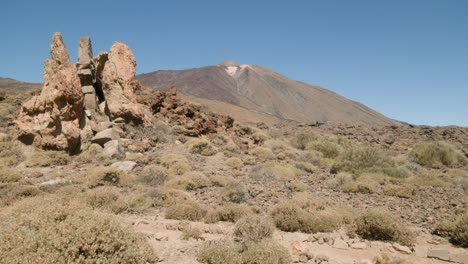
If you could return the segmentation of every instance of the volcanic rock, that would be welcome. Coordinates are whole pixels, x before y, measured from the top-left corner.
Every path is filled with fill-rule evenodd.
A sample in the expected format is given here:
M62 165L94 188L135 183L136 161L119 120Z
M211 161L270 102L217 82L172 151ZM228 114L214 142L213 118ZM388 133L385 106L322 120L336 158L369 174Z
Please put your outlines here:
M15 121L16 138L26 144L39 146L45 149L66 150L64 151L74 152L80 149L80 126L79 122L82 115L83 99L80 82L75 66L70 63L68 52L64 44L60 33L54 33L51 46L51 58L45 62L44 77L44 85L39 96L35 96L23 104L19 117Z

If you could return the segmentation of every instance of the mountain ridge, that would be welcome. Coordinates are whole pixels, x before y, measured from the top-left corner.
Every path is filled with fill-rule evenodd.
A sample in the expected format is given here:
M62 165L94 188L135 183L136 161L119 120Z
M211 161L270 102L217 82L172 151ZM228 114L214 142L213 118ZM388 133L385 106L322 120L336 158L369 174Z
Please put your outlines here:
M273 116L280 120L289 120L308 123L323 122L332 122L362 125L400 125L401 123L384 116L361 103L350 100L330 90L290 79L278 73L259 65L239 65L232 62L227 62L217 65L181 70L162 70L138 75L137 79L144 85L162 91L175 84L180 92L196 100L201 100L210 107L212 101L217 101L243 108L253 112L257 112Z

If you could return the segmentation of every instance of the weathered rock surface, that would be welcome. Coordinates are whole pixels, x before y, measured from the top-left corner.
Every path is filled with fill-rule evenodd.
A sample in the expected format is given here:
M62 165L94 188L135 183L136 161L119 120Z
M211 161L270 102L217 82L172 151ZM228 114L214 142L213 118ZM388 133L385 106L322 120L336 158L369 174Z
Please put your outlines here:
M95 144L103 145L110 141L120 139L120 135L119 131L113 128L107 128L97 133L91 140L92 143L97 143Z
M188 136L197 136L224 131L233 127L234 120L230 117L222 114L217 114L207 111L201 106L185 102L178 96L176 87L173 87L166 92L162 92L153 91L152 94L139 97L139 102L148 105L151 109L154 115L159 119L164 120L171 124L180 126L183 130L181 133Z
M80 119L82 115L83 99L80 82L75 66L70 63L68 52L64 44L60 33L55 33L52 40L51 49L51 58L45 62L44 77L44 85L40 94L32 98L23 104L20 115L15 122L16 137L25 144L30 145L32 144L45 149L66 150L64 151L75 152L80 149Z
M103 153L111 158L120 160L125 158L126 156L125 151L121 144L120 144L119 140L113 140L104 144L104 148Z
M135 125L145 125L149 123L148 119L144 114L141 105L137 103L135 91L139 89L140 85L138 81L134 80L136 72L136 62L132 52L125 44L116 42L112 47L109 53L106 62L106 56L102 55L98 58L99 63L96 75L102 88L106 102L107 110L112 120L121 116L127 123L131 123ZM101 69L103 62L105 66Z

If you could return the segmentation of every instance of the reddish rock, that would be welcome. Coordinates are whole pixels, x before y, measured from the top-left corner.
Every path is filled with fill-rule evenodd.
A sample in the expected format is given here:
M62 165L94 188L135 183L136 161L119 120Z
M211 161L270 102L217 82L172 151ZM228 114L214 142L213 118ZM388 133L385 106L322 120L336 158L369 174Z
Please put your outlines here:
M149 123L148 118L144 115L142 107L136 100L135 91L141 88L138 81L134 80L136 72L136 62L132 52L125 44L116 42L111 48L106 61L106 56L100 54L100 58L96 59L98 60L96 76L99 80L97 82L102 88L106 102L106 107L111 119L115 119L119 117L123 118L127 123L131 123L135 125L146 125ZM102 69L103 60L105 63Z
M15 122L16 138L22 142L29 145L33 144L46 149L64 150L74 152L80 149L80 138L79 121L82 115L83 99L80 82L75 66L70 63L69 56L64 44L60 33L55 33L52 40L51 48L51 58L45 62L44 77L44 85L41 91L40 95L35 96L23 104L20 115Z

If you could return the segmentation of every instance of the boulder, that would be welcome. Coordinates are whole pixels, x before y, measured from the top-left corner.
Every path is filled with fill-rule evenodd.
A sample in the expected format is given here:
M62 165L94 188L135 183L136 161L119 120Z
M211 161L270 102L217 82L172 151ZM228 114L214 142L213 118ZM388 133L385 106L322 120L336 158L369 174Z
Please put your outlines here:
M132 161L120 161L118 162L112 163L110 167L115 168L116 168L123 171L128 172L134 169L134 168L137 164L136 162Z
M15 127L15 137L26 145L34 145L46 149L63 150L73 153L79 151L80 147L80 132L79 121L83 114L83 97L76 67L70 63L68 52L64 44L60 33L55 33L52 40L51 49L51 58L45 62L44 77L44 85L39 95L35 96L23 104L18 118L14 121Z
M120 160L125 158L126 156L125 151L121 144L120 144L119 140L113 140L104 144L104 148L103 153L111 158Z
M103 131L97 133L91 140L92 143L95 143L101 145L101 146L106 144L107 142L120 139L120 132L117 130L113 128L109 128L102 130Z
M132 52L125 44L116 42L112 47L107 57L103 55L98 59L99 63L96 73L97 83L101 86L106 102L106 107L112 120L120 117L124 119L126 123L131 123L135 125L148 125L149 119L143 114L142 105L137 103L135 93L136 90L140 89L140 85L138 81L134 80L136 72L136 62ZM101 68L104 60L104 68Z

